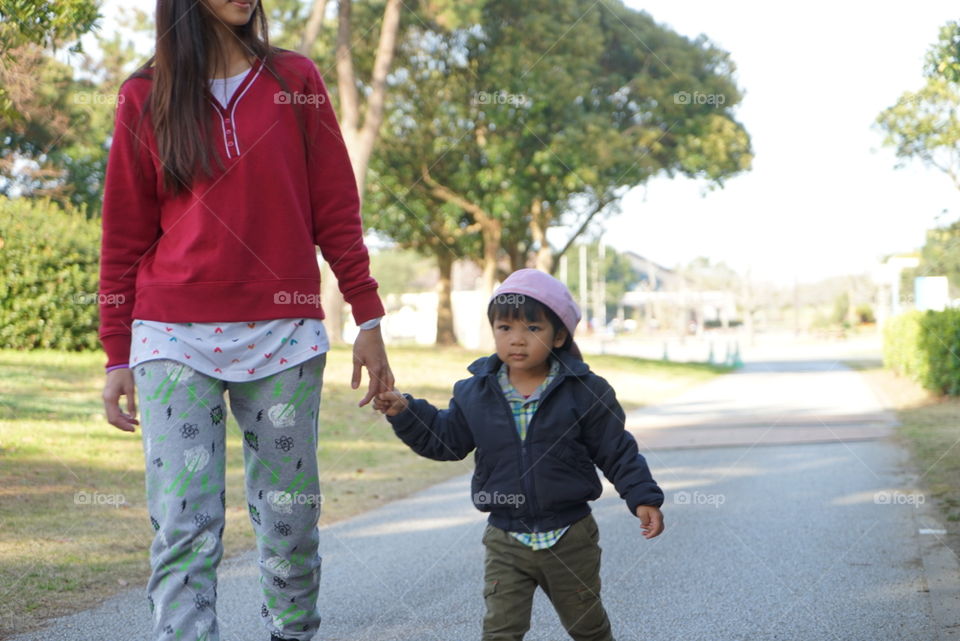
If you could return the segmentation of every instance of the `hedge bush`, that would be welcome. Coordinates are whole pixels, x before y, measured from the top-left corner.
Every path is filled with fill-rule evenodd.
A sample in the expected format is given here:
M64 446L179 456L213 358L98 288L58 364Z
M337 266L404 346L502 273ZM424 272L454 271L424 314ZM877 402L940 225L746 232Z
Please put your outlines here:
M911 378L927 389L940 394L960 395L960 309L951 309L941 311L911 311L889 319L884 326L884 365L897 373Z
M83 210L69 206L65 208L46 200L0 197L0 296L0 347L20 349L46 348L74 351L99 348L97 333L99 313L97 299L101 229L99 219L88 220Z

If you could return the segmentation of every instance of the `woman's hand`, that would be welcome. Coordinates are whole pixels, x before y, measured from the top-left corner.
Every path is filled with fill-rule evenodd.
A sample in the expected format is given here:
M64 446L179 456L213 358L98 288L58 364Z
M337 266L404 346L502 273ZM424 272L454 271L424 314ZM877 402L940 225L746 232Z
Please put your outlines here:
M106 381L103 392L103 397L108 423L124 431L133 432L139 423L136 417L135 385L132 370L128 368L120 368L107 373ZM126 396L128 413L124 413L120 408L119 403L120 396Z
M366 367L368 371L369 384L367 393L359 403L361 407L368 403L380 393L392 390L394 385L394 377L389 365L380 328L380 326L366 330L360 330L353 347L353 359L354 365L351 383L352 389L358 389L361 382L361 368Z

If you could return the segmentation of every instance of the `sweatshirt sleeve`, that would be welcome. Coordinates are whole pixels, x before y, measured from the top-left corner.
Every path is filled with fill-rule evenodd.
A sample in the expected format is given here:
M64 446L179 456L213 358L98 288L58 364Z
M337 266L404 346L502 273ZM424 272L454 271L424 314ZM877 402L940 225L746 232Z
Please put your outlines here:
M330 98L322 78L314 63L308 60L309 68L306 86L312 98L305 104L309 181L315 243L337 278L340 291L350 305L356 324L384 315L384 310L377 291L378 284L369 272L369 255L363 240L363 232L360 214L360 201L353 169Z
M454 397L446 410L440 410L425 400L406 395L409 404L406 410L388 419L398 437L414 451L424 457L442 461L462 460L475 448L473 436L465 419Z
M637 506L646 505L660 507L664 499L663 492L654 480L644 457L639 453L635 438L625 428L625 413L616 398L614 390L605 380L597 376L592 387L597 399L585 417L586 425L584 436L588 450L595 463L614 486L632 514L636 513Z
M137 271L142 259L153 248L161 233L156 169L152 161L151 146L152 136L147 130L148 117L141 124L140 117L144 97L134 90L135 80L125 82L118 95L113 136L107 160L102 213L102 229L99 295L100 322L98 335L107 356L107 367L129 363L132 315L134 304Z

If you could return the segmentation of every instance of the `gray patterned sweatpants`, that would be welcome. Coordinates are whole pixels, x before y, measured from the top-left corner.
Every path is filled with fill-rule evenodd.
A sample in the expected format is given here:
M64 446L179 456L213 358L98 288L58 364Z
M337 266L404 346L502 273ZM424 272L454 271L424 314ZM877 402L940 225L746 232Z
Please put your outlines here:
M246 497L259 551L260 584L263 597L260 614L271 636L308 641L316 632L321 619L316 607L321 565L317 525L321 508L317 458L318 413L326 355L321 354L299 365L258 380L239 383L214 379L169 358L149 361L134 366L145 456L147 505L155 534L150 550L151 572L146 594L153 616L153 639L167 641L219 641L221 628L228 630L231 624L216 615L217 569L223 553L222 538L225 520L225 392L229 394L230 408L243 434Z

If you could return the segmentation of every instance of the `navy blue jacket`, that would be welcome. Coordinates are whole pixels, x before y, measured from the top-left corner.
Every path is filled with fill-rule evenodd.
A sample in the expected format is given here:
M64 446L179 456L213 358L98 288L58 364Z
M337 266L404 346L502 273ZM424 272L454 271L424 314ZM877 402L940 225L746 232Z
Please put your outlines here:
M389 420L399 438L420 455L437 460L460 460L476 449L472 489L473 501L478 510L490 513L489 523L506 531L537 532L565 527L590 513L588 502L601 496L602 488L595 465L601 469L634 514L638 505L662 506L664 494L655 482L633 436L624 428L624 413L611 386L583 362L560 350L560 372L542 393L539 405L529 424L525 440L520 439L510 407L496 377L502 361L495 355L478 359L468 369L474 376L456 382L448 410L439 410L427 401L408 396L409 408Z

